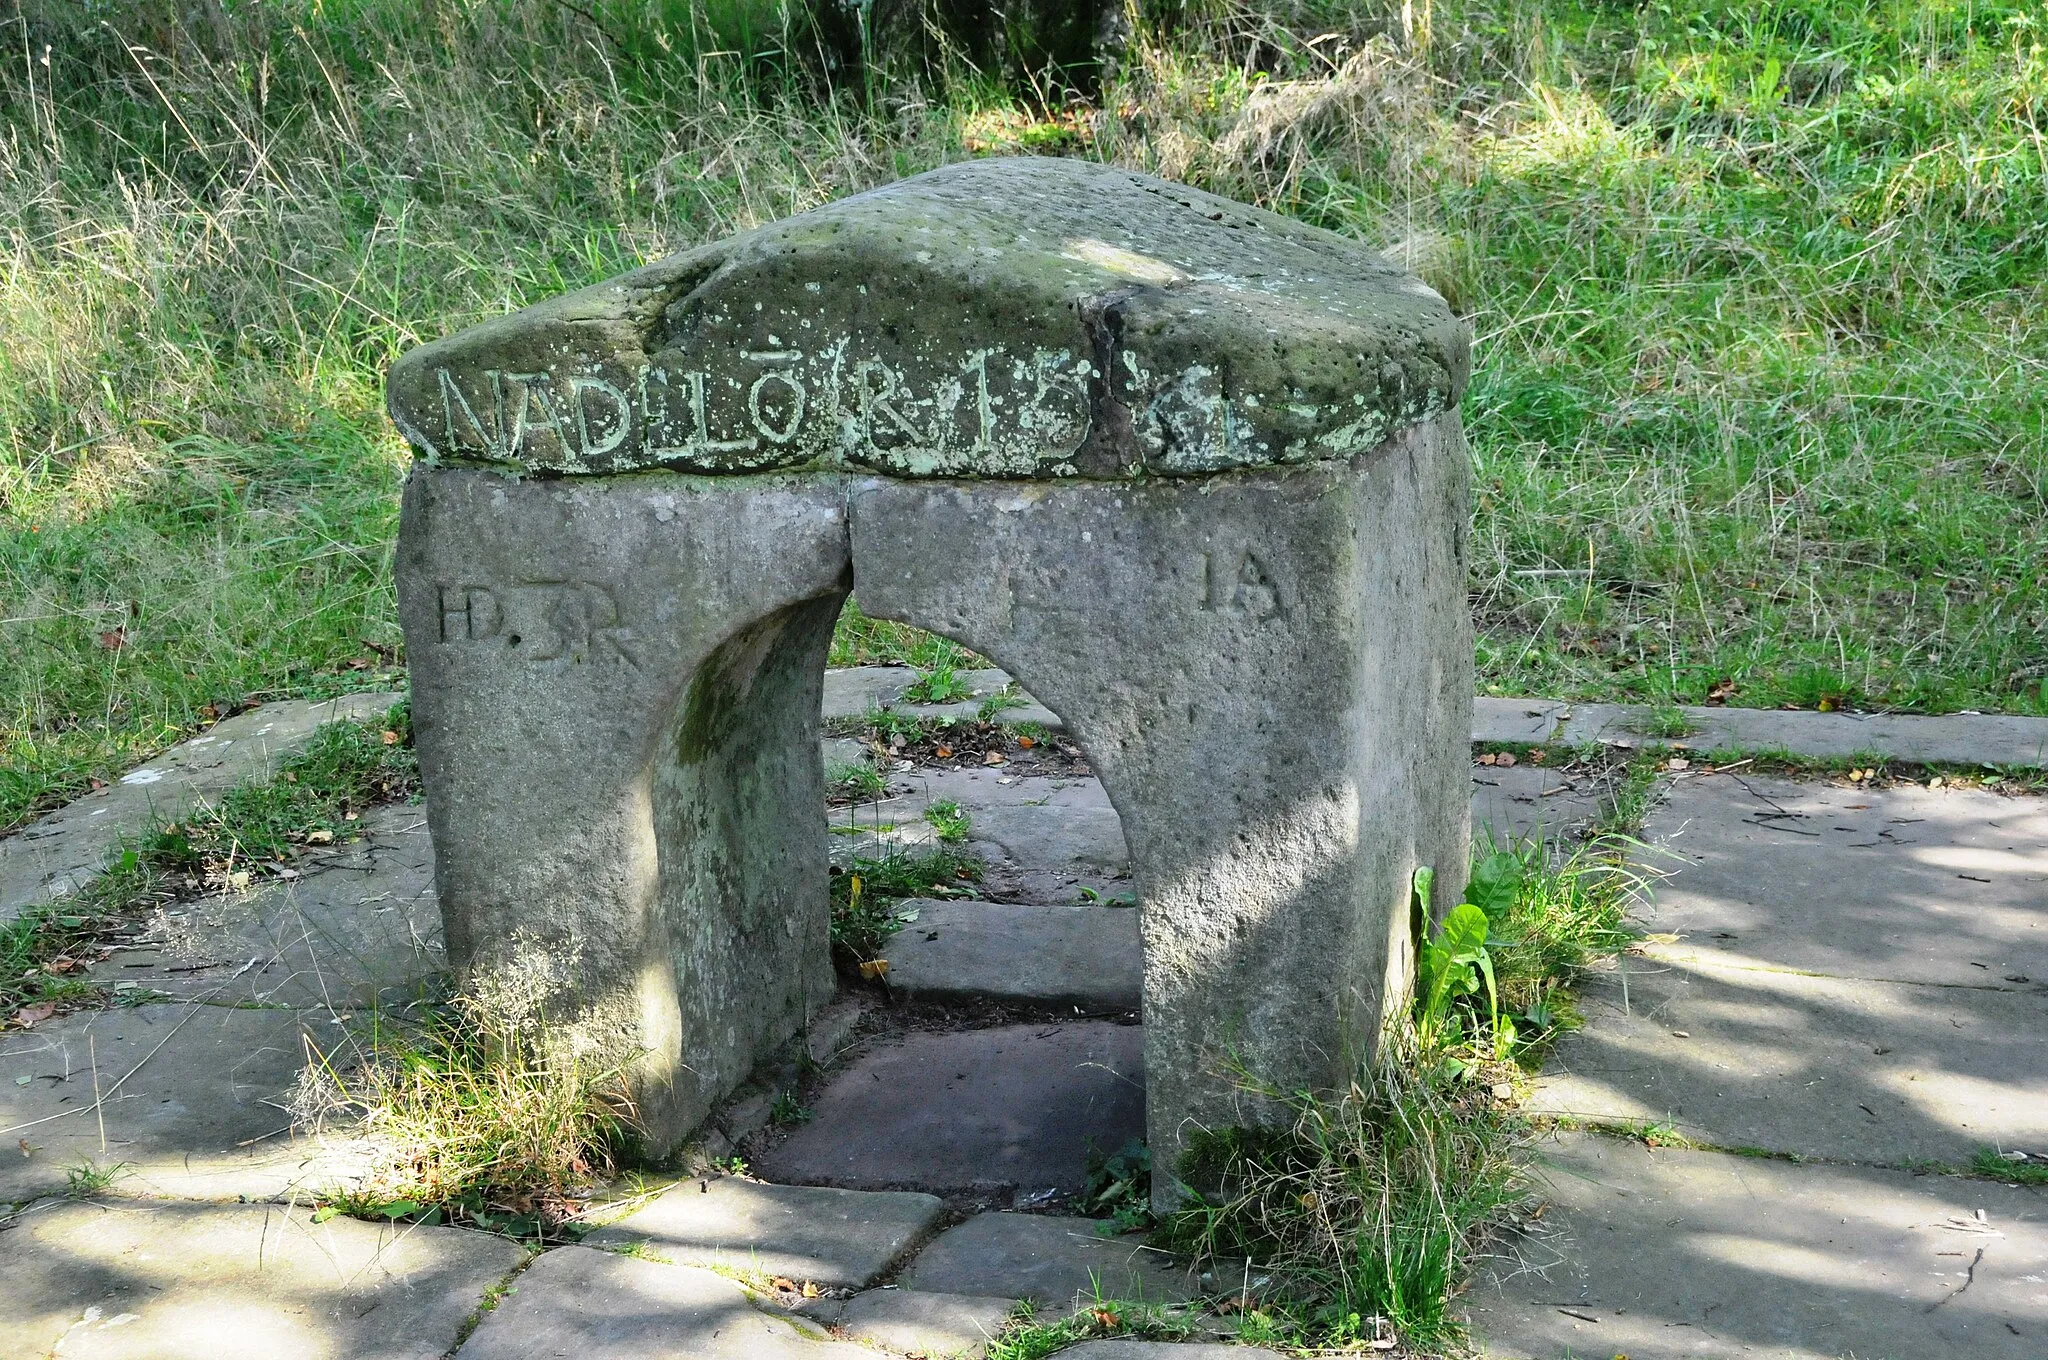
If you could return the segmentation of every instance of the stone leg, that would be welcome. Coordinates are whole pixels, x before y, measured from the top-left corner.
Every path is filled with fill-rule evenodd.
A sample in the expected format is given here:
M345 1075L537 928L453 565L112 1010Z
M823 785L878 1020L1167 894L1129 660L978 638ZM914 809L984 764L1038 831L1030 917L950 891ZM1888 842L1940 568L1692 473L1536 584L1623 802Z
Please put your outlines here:
M849 573L843 482L657 475L603 482L519 481L490 471L418 466L406 487L397 570L416 725L450 958L469 993L510 1016L539 1014L550 1036L593 1062L625 1062L651 1153L669 1152L764 1054L796 1033L831 996L823 793L817 735L822 669Z
M1405 1004L1413 954L1409 882L1419 864L1437 867L1437 913L1459 900L1469 840L1468 753L1472 652L1465 598L1466 450L1454 414L1415 427L1353 462L1185 481L1024 483L856 482L850 496L854 569L863 610L937 631L989 655L1067 722L1101 776L1124 826L1141 903L1149 1136L1157 1167L1171 1173L1196 1129L1262 1122L1275 1112L1243 1092L1233 1064L1275 1089L1334 1088L1374 1057L1384 1021ZM1179 1192L1168 1174L1155 1178L1154 1202L1167 1206Z

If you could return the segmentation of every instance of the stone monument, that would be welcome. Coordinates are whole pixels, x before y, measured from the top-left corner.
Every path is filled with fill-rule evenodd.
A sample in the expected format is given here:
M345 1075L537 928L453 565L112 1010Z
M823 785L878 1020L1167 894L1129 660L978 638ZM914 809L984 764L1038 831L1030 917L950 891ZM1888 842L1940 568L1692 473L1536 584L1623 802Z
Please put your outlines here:
M1252 1123L1271 1113L1237 1089L1232 1061L1282 1089L1332 1087L1372 1056L1412 969L1411 873L1437 867L1437 911L1456 901L1467 851L1471 637L1464 592L1469 465L1456 410L1470 364L1464 330L1435 293L1353 242L1267 212L1135 173L1075 160L970 161L864 193L488 322L405 355L389 374L389 410L419 456L406 488L396 573L449 954L465 986L516 986L545 1000L556 1041L592 1060L627 1063L653 1152L677 1147L724 1095L833 997L819 716L828 639L849 589L867 613L935 631L990 657L1064 719L1122 818L1140 903L1149 1139L1164 1170L1194 1127Z

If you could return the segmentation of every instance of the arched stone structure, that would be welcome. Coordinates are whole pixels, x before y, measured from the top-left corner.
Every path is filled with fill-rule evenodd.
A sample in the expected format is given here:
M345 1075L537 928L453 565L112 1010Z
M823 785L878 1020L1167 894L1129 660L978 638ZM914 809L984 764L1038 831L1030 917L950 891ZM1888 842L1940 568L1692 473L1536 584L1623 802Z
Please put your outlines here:
M831 998L819 706L831 625L852 587L868 613L931 629L992 657L1063 718L1101 776L1125 828L1141 905L1150 1141L1165 1168L1193 1125L1257 1122L1228 1069L1232 1058L1279 1088L1334 1086L1370 1057L1413 965L1408 884L1418 864L1438 866L1439 908L1457 892L1466 853L1471 646L1464 601L1467 459L1455 412L1467 365L1464 333L1433 293L1342 238L1164 182L1083 162L973 161L875 191L494 321L405 356L390 375L391 411L421 456L406 490L397 575L450 956L466 983L546 999L564 1045L630 1066L655 1150L678 1144L722 1096Z

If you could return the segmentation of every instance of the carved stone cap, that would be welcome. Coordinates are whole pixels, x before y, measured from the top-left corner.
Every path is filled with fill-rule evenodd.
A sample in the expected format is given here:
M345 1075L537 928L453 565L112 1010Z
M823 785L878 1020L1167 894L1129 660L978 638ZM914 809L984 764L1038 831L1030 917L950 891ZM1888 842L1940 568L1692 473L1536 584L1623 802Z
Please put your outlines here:
M1137 173L1076 160L1024 158L964 162L833 203L493 320L404 355L388 375L388 406L399 428L428 461L491 464L549 474L604 474L658 466L707 474L847 466L910 478L1202 475L1240 468L1348 458L1376 447L1402 426L1456 406L1470 371L1466 331L1435 292L1353 241L1278 215Z

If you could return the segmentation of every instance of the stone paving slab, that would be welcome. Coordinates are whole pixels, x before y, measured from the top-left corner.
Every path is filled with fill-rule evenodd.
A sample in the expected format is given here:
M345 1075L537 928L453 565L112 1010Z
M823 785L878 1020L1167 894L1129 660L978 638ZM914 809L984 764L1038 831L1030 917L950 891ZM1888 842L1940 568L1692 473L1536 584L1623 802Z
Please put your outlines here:
M876 709L889 709L899 714L922 718L971 720L978 717L981 702L1011 684L1011 676L997 668L956 672L957 679L976 696L970 701L941 705L903 702L901 693L918 678L917 670L903 665L827 669L823 701L823 716L827 721L859 718ZM1021 695L1022 705L1001 710L994 720L1006 725L1034 722L1050 730L1063 730L1063 720L1027 695Z
M1001 901L1072 905L1087 901L1083 888L1110 899L1134 894L1121 826L1099 779L1021 776L999 768L918 771L898 776L897 792L884 799L831 810L832 825L867 828L869 835L834 834L832 850L840 863L854 855L930 847L937 842L923 812L934 801L955 801L970 820L968 849L986 866L980 891ZM1473 819L1475 832L1505 838L1578 836L1599 816L1608 782L1597 774L1524 764L1511 767L1473 766Z
M1482 844L1489 834L1501 843L1531 837L1555 838L1579 836L1599 814L1607 784L1595 775L1524 764L1511 767L1473 766L1472 822L1475 839Z
M1009 1002L1072 1006L1088 1011L1136 1011L1141 1003L1143 965L1136 910L1128 907L1031 905L921 899L904 902L898 912L916 911L917 917L886 944L890 989L908 999L952 1000L979 997Z
M848 1063L812 1101L813 1119L753 1158L757 1171L778 1181L871 1188L915 1186L943 1193L1075 1193L1085 1186L1088 1150L1111 1153L1144 1132L1143 1029L1097 1021L1070 1021L947 1032L911 1032L899 1040L875 1046ZM1005 1290L922 1285L945 1292L1005 1295Z
M0 1037L0 1202L63 1192L71 1166L122 1167L110 1190L115 1195L269 1199L349 1180L362 1166L362 1146L347 1140L292 1136L288 1103L306 1056L306 1040L331 1046L342 1032L314 1033L295 1011L190 1004L154 1004L70 1015Z
M681 1181L645 1205L593 1232L586 1240L594 1245L645 1243L648 1250L670 1260L835 1287L864 1288L891 1267L928 1230L942 1212L942 1203L931 1195L901 1192L866 1193L837 1188L763 1183L733 1176Z
M2048 995L2048 797L2006 797L1980 789L1903 786L1861 788L1833 782L1724 775L1679 779L1645 826L1643 867L1661 876L1646 926L1681 938L1650 947L1655 958L1796 969L1843 977L2020 989Z
M1525 1271L1502 1262L1463 1296L1487 1355L1507 1360L1626 1356L1633 1360L2040 1360L2048 1343L2048 1193L1979 1181L1863 1168L1814 1166L1674 1150L1653 1150L1631 1141L1580 1135L1541 1146L1546 1193L1555 1207L1542 1221L1552 1236L1522 1245Z
M339 719L379 716L404 696L383 692L351 695L329 701L278 701L231 717L141 765L102 790L78 800L0 840L0 922L12 920L33 904L69 895L97 875L117 841L144 830L155 817L175 818L196 801L214 798L245 778L267 774L283 756L302 748L321 724Z
M45 1200L0 1225L0 1360L43 1360L54 1353L72 1360L277 1360L281 1357L347 1357L351 1360L426 1360L446 1354L486 1291L526 1258L523 1248L501 1238L451 1229L374 1225L340 1217L315 1225L307 1207L146 1203L68 1203Z
M936 842L931 828L922 820L931 802L954 801L969 818L969 851L985 865L981 891L1000 900L1069 904L1082 902L1084 887L1104 896L1131 893L1128 856L1121 825L1099 779L1023 774L1019 766L948 769L922 768L891 776L892 796L833 810L830 819L836 829L851 825L879 830L874 841L835 833L833 848L842 858L854 852L873 855L882 846L928 846Z
M811 1323L787 1316L773 1316L752 1304L741 1286L706 1270L570 1245L541 1255L457 1352L461 1360L874 1360L875 1353L861 1346L824 1340Z
M1722 1147L1756 1147L1803 1156L1901 1165L1920 1158L1965 1165L1980 1145L2048 1151L2048 997L2036 993L1846 980L1777 971L1628 958L1620 970L1589 975L1580 993L1587 1026L1562 1040L1528 1107L1535 1113L1627 1121L1670 1121L1690 1140Z
M309 1006L342 1011L376 1002L389 1010L433 991L444 968L440 915L433 885L433 851L421 806L394 803L367 812L363 839L302 858L297 879L268 882L256 890L177 903L136 939L91 970L93 979L114 987L133 986L172 996L244 1004Z
M933 1293L907 1289L887 1288L868 1291L847 1300L833 1300L824 1308L805 1310L840 1336L886 1350L944 1360L981 1360L991 1340L1006 1327L1016 1300Z
M1701 751L1786 752L1810 758L1848 758L1870 755L1915 763L2036 767L2048 764L2048 719L2010 715L1909 715L1796 711L1729 707L1683 707L1692 731L1677 740L1642 735L1653 710L1644 707L1589 704L1571 706L1552 739L1573 744L1595 741L1632 747L1655 741Z
M1138 1238L1100 1236L1093 1220L1008 1213L983 1213L947 1231L921 1253L903 1277L904 1287L924 1291L1029 1299L1039 1306L1062 1311L1095 1298L1161 1303L1185 1301L1200 1292L1192 1280L1163 1255L1146 1249Z

